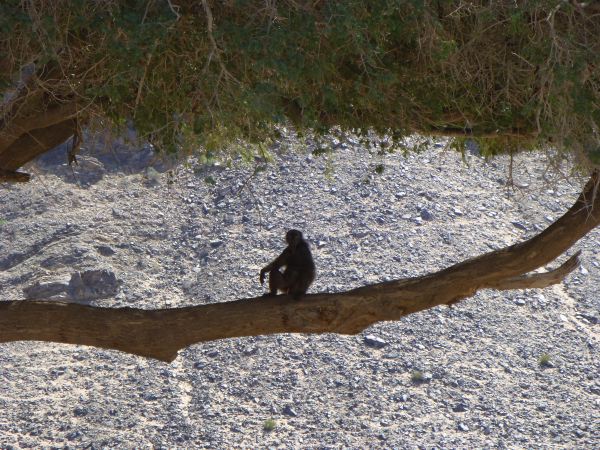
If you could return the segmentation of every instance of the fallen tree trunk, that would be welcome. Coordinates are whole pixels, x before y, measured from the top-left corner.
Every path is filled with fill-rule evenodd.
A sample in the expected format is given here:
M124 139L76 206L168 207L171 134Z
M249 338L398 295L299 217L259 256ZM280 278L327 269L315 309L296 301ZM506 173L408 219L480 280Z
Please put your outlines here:
M423 276L381 283L333 294L311 294L296 302L287 296L253 298L222 303L171 309L147 310L130 308L112 309L65 303L37 301L18 301L0 302L0 342L32 340L87 345L118 350L167 362L174 360L179 350L192 344L226 338L283 333L326 333L356 334L376 322L397 320L404 316L440 305L451 305L483 288L504 289L540 288L559 282L578 265L578 252L557 269L544 273L526 274L556 259L600 222L599 173L595 172L574 205L560 218L540 234L524 242L470 259L441 271Z

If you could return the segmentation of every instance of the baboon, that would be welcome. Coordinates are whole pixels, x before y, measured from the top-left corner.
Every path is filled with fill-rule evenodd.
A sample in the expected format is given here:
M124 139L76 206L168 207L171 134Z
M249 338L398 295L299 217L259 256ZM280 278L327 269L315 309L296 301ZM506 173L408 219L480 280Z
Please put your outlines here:
M286 241L288 245L278 257L260 271L260 283L264 283L265 275L269 273L269 294L265 295L277 295L278 291L291 295L294 299L298 299L304 295L314 280L316 271L309 245L299 230L291 229L286 234ZM278 269L285 266L283 273Z

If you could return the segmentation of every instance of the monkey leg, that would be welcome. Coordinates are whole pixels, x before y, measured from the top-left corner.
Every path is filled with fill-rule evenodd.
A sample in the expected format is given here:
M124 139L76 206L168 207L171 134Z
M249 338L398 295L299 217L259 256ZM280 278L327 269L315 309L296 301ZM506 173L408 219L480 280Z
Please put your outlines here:
M298 280L293 286L290 286L289 290L289 294L296 300L300 299L307 291L310 283L302 282L302 280Z
M286 281L282 273L278 269L274 269L269 272L269 285L270 295L277 295L279 289L284 292L287 292L288 289Z
M314 280L314 273L297 273L293 280L293 283L288 283L289 289L289 294L296 300L300 299L307 291L310 286Z
M287 293L291 295L295 300L299 299L302 295L306 293L308 286L305 282L303 275L297 270L286 270L283 275L286 282Z

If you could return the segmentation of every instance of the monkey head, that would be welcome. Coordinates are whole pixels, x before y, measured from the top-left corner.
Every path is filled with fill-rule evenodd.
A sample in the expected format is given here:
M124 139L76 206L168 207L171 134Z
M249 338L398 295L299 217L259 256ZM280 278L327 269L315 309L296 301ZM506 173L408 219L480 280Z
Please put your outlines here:
M292 229L286 233L286 241L288 245L292 248L294 248L303 240L303 236L300 230Z

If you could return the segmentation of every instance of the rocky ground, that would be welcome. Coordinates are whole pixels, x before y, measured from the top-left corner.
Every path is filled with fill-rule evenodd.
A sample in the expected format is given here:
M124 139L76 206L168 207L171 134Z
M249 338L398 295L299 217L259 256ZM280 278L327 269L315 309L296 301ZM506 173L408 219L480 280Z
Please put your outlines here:
M171 364L93 348L44 343L20 342L0 345L0 442L3 448L61 447L316 448L600 448L599 326L600 232L594 231L568 253L582 249L582 265L562 284L545 289L506 292L484 291L450 309L443 307L410 316L398 322L380 323L357 336L319 335L282 335L235 339L190 346ZM486 161L473 152L462 157L435 141L427 151L407 156L366 151L355 139L332 143L333 152L315 156L313 146L287 137L273 150L275 160L251 176L256 165L247 163L199 165L195 160L172 168L153 160L150 148L131 153L124 145L96 145L95 151L84 151L74 172L65 165L64 148L43 157L31 169L37 176L27 185L0 186L0 289L2 300L46 297L113 307L162 308L220 302L262 294L257 272L282 249L286 229L301 228L311 243L319 274L312 291L338 291L385 280L423 274L532 236L562 214L574 202L582 182L567 182L545 172L549 164L538 155L522 155L513 164L513 189L507 188L509 160Z

